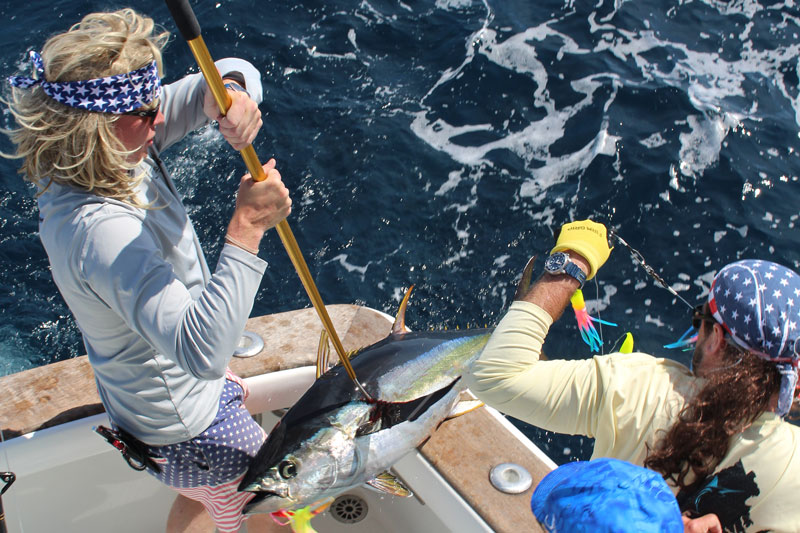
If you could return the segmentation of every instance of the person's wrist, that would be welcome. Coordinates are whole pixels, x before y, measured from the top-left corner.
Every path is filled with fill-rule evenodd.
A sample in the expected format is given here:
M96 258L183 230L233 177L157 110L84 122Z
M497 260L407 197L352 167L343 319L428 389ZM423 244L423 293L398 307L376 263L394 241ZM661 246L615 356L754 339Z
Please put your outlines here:
M569 256L571 261L574 263L588 276L591 271L591 267L589 262L582 256L576 252L572 250L564 250Z
M259 251L259 247L252 247L234 238L229 234L226 233L225 238L225 242L248 252L254 255L258 255Z
M234 216L228 226L226 233L226 238L230 243L253 253L257 253L262 238L266 230L260 227L249 223L240 217Z

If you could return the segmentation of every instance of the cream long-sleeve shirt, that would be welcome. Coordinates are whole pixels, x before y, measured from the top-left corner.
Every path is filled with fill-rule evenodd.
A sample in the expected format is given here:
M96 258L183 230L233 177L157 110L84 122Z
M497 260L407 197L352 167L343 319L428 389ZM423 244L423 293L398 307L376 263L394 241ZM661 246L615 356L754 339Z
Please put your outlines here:
M482 354L465 377L468 387L483 401L509 415L542 428L561 433L586 435L595 439L594 457L613 457L642 465L648 450L672 424L683 406L702 384L682 364L641 353L596 356L587 360L539 360L542 346L552 321L550 315L534 303L515 301L493 334ZM694 494L677 494L683 510L691 509L704 514L711 512L718 514L726 532L754 531L800 532L800 506L796 503L800 492L800 429L782 420L773 413L763 413L749 428L733 439L728 453L709 480Z

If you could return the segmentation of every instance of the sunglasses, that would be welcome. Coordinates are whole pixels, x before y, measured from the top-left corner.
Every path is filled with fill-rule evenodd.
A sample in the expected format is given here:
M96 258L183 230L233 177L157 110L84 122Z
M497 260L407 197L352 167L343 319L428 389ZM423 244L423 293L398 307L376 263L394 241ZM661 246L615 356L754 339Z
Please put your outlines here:
M123 113L121 114L125 115L146 118L154 121L160 111L160 106L161 102L159 100L154 108L146 110L136 110Z
M699 330L700 326L703 321L716 321L712 315L708 311L707 307L703 304L699 304L693 308L692 317L692 325L694 329Z

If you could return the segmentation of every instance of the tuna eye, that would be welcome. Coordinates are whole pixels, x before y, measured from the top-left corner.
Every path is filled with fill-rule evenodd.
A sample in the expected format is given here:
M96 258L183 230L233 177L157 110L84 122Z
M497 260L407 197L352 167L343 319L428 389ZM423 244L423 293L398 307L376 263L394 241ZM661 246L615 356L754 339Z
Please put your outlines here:
M289 479L294 477L297 475L296 464L290 461L284 461L279 464L278 469L281 476L285 479Z

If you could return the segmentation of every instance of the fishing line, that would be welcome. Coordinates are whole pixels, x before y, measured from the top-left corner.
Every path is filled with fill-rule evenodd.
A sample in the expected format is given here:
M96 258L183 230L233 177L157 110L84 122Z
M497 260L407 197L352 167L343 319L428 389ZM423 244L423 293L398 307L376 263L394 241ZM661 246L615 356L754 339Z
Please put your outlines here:
M624 333L618 337L611 346L609 353L614 353L618 351L621 346L622 343L625 339L628 333Z
M664 288L684 303L689 309L693 310L695 307L679 294L660 277L651 266L646 263L642 254L631 246L616 233L612 229L608 229L608 234L610 238L614 238L623 246L628 250L635 262L645 270L645 272Z
M600 354L603 355L605 354L604 348L603 323L602 318L600 312L600 306L598 302L598 304L596 312L599 324L599 328L600 348ZM595 276L593 281L594 281L596 292L596 298L599 303L600 301L600 296L599 289L598 276Z

